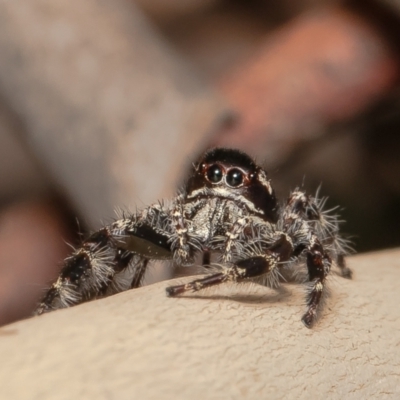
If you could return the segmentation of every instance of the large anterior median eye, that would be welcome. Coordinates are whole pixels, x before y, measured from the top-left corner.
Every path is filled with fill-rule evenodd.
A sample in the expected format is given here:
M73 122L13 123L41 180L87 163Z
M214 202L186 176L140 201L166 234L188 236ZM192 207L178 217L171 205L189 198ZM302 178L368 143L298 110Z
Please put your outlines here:
M207 177L211 183L217 183L221 181L223 174L222 170L221 169L218 165L213 165L209 167L207 171Z
M243 182L243 172L238 169L232 168L228 173L226 177L226 181L228 185L232 187L236 187L242 184Z

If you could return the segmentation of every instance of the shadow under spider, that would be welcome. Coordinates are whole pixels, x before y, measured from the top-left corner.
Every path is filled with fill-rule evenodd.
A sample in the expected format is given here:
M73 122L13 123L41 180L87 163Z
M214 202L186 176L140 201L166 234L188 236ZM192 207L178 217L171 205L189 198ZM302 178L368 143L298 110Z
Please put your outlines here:
M265 293L267 294L251 293L242 293L244 294L235 293L224 295L214 294L216 295L187 294L188 295L183 294L179 295L179 298L203 299L224 300L229 300L247 304L268 304L277 303L286 299L291 296L291 292L282 286L277 287L279 288L274 288L275 294Z

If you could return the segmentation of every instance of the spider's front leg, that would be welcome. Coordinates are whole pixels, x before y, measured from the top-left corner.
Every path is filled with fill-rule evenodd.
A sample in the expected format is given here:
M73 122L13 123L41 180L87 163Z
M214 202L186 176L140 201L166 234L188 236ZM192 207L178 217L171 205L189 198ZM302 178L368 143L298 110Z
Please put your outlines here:
M258 256L241 260L230 266L225 268L222 272L212 274L203 278L195 280L186 284L167 287L166 290L168 296L175 296L190 291L198 291L208 287L221 284L228 281L241 282L247 279L254 278L268 273L277 266L278 258L276 254L270 253L262 256Z
M226 231L223 245L222 252L221 261L225 264L231 262L233 255L233 250L240 253L240 248L242 247L244 232L246 228L250 230L252 229L250 222L250 218L246 217L242 217L237 219L231 227L231 229Z
M263 247L260 241L259 246L243 247L243 254L252 254L254 255L239 260L232 263L221 271L193 281L186 284L168 287L166 289L167 294L172 297L190 291L198 291L208 287L221 284L228 281L239 282L273 273L280 262L288 260L293 250L292 244L288 236L280 232L276 233L279 237L267 248Z
M56 282L52 285L35 311L39 315L57 309L72 306L105 294L113 286L114 292L119 290L117 278L119 273L124 271L129 267L132 272L130 287L137 287L141 284L149 259L171 259L172 255L168 232L165 231L167 216L160 206L153 206L146 209L138 216L133 215L119 220L93 234L69 257L65 260L64 265Z

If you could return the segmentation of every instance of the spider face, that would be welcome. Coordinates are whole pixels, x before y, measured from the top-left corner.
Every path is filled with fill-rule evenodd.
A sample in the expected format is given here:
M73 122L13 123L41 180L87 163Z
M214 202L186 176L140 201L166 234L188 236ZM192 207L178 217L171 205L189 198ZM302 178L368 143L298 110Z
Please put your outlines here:
M264 170L255 164L253 160L246 154L238 150L220 148L207 151L204 155L194 167L193 173L187 184L187 196L189 199L203 196L216 198L225 198L233 200L243 204L251 212L259 216L269 222L275 223L277 220L277 204L274 192Z

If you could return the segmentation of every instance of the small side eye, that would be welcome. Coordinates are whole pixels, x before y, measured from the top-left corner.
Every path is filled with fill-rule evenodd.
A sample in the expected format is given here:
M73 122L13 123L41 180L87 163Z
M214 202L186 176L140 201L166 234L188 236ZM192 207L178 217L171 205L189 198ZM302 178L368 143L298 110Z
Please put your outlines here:
M226 177L226 181L229 186L234 187L240 186L243 182L243 175L242 171L239 170L234 168L229 171Z
M207 171L207 177L209 181L213 183L217 183L221 181L222 179L223 173L221 169L218 165L213 165L209 167Z

